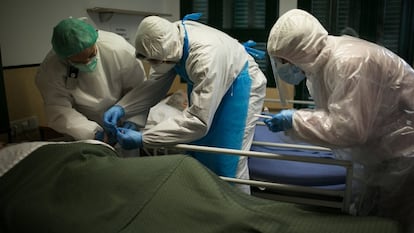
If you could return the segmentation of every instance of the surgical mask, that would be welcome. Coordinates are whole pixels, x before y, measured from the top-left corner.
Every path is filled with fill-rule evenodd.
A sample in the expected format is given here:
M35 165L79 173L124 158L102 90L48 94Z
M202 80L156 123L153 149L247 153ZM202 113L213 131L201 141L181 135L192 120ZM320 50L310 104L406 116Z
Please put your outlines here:
M296 66L289 63L285 63L278 66L277 69L278 74L282 80L290 84L294 85L298 85L301 81L305 79L306 77L300 69Z
M97 58L95 55L89 62L85 64L77 63L71 63L71 64L82 72L92 72L96 69L97 63Z

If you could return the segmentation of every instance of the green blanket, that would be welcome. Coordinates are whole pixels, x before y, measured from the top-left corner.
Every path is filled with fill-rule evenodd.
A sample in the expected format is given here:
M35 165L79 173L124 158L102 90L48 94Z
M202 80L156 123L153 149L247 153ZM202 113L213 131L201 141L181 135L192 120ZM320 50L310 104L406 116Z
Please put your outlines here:
M0 178L0 232L68 232L73 233L92 232L149 232L154 233L163 232L176 233L197 232L289 232L370 233L390 233L399 232L399 227L394 221L373 217L355 217L337 214L317 212L295 205L260 199L242 193L216 176L191 157L180 155L153 157L129 158L118 158L116 153L105 146L82 143L72 144L53 144L41 147Z

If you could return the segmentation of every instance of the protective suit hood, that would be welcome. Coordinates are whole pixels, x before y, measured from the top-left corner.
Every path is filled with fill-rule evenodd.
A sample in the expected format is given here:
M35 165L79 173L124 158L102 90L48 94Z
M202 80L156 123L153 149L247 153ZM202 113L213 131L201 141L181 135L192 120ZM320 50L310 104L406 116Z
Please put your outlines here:
M136 52L144 56L149 59L153 59L163 61L165 60L170 61L179 61L181 57L182 53L183 45L178 24L173 23L163 18L156 16L148 16L142 20L138 27L136 36L135 43Z
M305 11L297 9L294 9L289 11L280 17L272 28L268 38L267 49L270 56L275 57L283 58L296 65L306 72L311 72L320 61L318 61L318 57L325 46L328 37L328 33L315 17Z

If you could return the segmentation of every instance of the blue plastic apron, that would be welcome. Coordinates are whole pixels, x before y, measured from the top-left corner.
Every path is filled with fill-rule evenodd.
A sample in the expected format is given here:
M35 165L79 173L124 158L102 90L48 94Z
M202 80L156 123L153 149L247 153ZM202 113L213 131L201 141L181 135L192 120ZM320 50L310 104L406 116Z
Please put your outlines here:
M248 64L247 61L244 67L223 98L214 116L212 124L207 134L202 138L191 143L191 144L223 148L236 149L241 149L245 130L251 86L251 80L248 71ZM239 156L235 156L223 154L196 152L191 152L191 155L219 176L235 177L239 160ZM180 61L175 67L176 72L187 82L187 92L191 93L193 85L192 81L188 77L185 67L185 63L188 56L189 45L187 32L184 23L186 19L197 20L202 14L191 14L184 17L182 21L185 31L183 55ZM191 106L191 100L189 97L189 102Z

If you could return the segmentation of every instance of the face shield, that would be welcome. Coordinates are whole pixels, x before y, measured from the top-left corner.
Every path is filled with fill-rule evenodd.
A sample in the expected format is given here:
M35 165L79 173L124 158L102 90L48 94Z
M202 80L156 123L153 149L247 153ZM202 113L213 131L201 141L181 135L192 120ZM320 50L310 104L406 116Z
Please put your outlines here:
M271 65L275 83L278 91L280 100L282 105L285 106L287 106L288 102L287 101L288 87L289 87L287 83L281 80L278 74L276 67L282 65L281 60L280 62L277 58L276 61L271 55L270 57Z
M280 79L289 84L294 85L298 85L301 81L305 79L305 76L301 69L294 65L290 63L286 63L282 64L283 63L276 61L276 66L278 75Z

